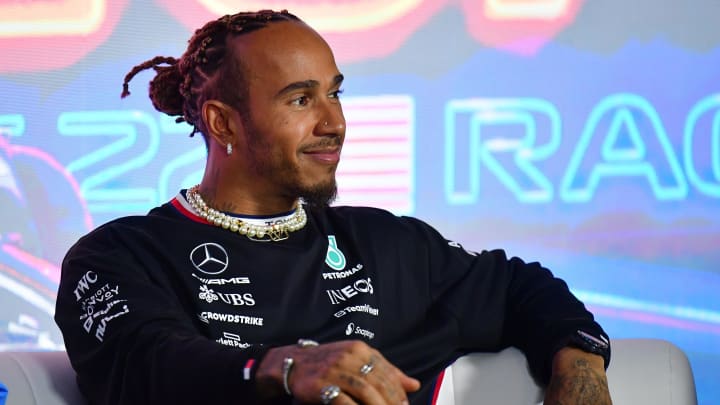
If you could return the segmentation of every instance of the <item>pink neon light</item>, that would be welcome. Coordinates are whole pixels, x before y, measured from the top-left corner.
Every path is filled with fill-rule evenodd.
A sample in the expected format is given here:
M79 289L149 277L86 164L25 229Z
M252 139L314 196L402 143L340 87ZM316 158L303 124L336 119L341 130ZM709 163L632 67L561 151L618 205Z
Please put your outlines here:
M27 276L19 272L3 263L0 262L0 271L4 272L9 275L14 279L20 282L25 285L30 287L37 291L54 300L56 297L56 293ZM3 245L3 249L8 245Z
M589 306L591 311L596 315L603 315L615 318L670 327L672 328L709 333L720 335L720 326L706 323L677 319L672 317L631 310L611 308L593 305Z
M500 19L489 14L487 6L488 0L483 1L471 0L462 0L462 7L467 18L467 28L474 39L483 44L516 53L529 55L536 52L562 30L573 22L582 5L583 0L568 0L560 13L552 18L540 18L540 14L534 17L528 16L518 16L514 18ZM501 1L497 0L494 3L506 3L511 8L513 3L518 4L522 3L531 4L531 0L514 1L506 0ZM535 3L540 4L549 0L535 0Z
M2 244L2 250L4 251L17 260L22 262L37 272L38 274L55 283L59 283L60 277L60 268L54 264L46 260L37 257L27 252L26 252L15 246L7 244Z
M378 135L360 137L353 134L350 142L354 144L363 143L370 143L378 145L378 149L380 148L382 143L403 143L408 141L406 136L391 137L383 136L376 136Z
M348 120L347 124L350 126L361 126L378 125L380 124L388 126L404 126L408 124L408 120L379 120L370 122L368 121L360 121ZM357 108L362 108L363 110L367 110L371 109L364 105L361 106L357 106ZM388 107L382 110L392 110ZM402 108L397 108L397 110L402 110Z
M368 26L349 32L335 32L321 31L321 33L333 49L337 60L342 63L382 57L392 54L418 29L447 4L451 0L423 0L418 6L395 19L379 26ZM390 7L390 2L355 0L336 0L334 5L328 0L318 1L314 7L312 1L303 0L301 5L294 1L273 2L272 8L279 9L286 8L290 11L300 7L306 11L297 17L310 21L316 17L325 16L329 13L338 14L334 17L339 21L376 14L379 7ZM180 8L175 0L155 0L190 30L194 31L207 21L221 17L196 1L184 2ZM232 6L239 11L243 9L242 2L232 2ZM354 5L351 15L343 14L344 10L350 10L348 4Z
M397 170L383 170L379 171L371 170L343 170L342 173L343 176L366 175L385 176L392 175L408 175L409 171L406 169L399 169Z
M371 155L362 155L352 156L352 160L376 160L391 161L395 161L399 159L407 159L409 158L408 154L389 154L378 153Z

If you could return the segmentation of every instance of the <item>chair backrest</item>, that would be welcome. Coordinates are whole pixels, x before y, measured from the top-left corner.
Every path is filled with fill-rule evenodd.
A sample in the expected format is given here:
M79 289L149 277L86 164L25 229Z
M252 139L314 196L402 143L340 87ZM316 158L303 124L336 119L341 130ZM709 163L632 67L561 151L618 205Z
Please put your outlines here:
M697 405L697 401L693 376L687 357L678 347L667 341L652 339L614 339L612 359L608 372L608 380L613 402L617 405L629 404L638 405ZM436 405L461 405L483 403L498 405L534 405L542 403L543 389L535 383L531 377L523 354L516 349L507 349L498 353L476 353L461 358L446 371ZM0 352L0 379L8 388L9 393L6 405L82 405L86 404L77 388L75 376L65 352Z
M686 355L675 345L667 341L655 339L614 339L612 343L612 360L607 372L610 393L614 404L655 405L697 405L697 400L693 375ZM446 405L484 403L499 405L531 405L542 404L543 391L531 377L523 354L516 349L512 348L498 353L476 353L461 358L446 371L439 393L437 405Z
M0 379L8 389L6 405L82 405L86 404L77 387L74 370L72 368L65 352L0 352Z

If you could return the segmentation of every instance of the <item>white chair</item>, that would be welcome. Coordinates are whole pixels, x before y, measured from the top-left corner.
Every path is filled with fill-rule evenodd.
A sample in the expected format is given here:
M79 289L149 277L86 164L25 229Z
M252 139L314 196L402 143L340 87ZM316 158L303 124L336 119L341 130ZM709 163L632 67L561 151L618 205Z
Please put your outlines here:
M693 375L687 358L681 350L669 342L652 339L617 339L612 341L612 358L608 373L608 380L614 405L697 405ZM479 403L497 405L534 405L542 402L542 389L530 376L524 356L517 349L507 349L498 353L481 353L468 355L460 359L447 370L441 387L437 405L463 405ZM8 388L9 393L6 405L86 405L76 386L75 374L64 352L0 352L0 379Z
M697 405L697 400L693 375L686 355L675 345L667 341L654 339L614 339L612 343L612 353L611 362L607 372L609 388L614 405ZM439 393L437 405L452 405L485 403L496 405L531 405L542 404L543 390L531 377L523 354L516 349L510 348L498 353L478 353L469 355L459 359L446 371Z

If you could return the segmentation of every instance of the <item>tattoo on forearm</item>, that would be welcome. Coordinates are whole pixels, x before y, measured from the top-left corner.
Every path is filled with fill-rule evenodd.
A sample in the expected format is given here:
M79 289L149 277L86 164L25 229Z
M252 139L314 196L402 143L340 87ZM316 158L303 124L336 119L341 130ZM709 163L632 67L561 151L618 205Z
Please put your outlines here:
M589 363L583 359L577 359L574 364L572 370L560 375L553 376L550 386L547 388L545 405L611 405L606 377L590 367Z

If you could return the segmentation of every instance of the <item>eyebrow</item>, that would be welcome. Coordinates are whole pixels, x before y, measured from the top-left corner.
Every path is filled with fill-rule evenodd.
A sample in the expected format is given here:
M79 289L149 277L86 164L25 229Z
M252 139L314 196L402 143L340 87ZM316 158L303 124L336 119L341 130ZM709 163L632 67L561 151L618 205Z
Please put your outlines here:
M286 86L277 93L275 97L279 97L290 92L300 89L307 89L317 87L320 83L316 80L311 79L292 83ZM343 82L345 75L339 74L333 78L333 87Z

